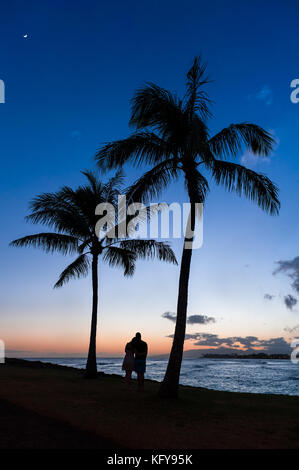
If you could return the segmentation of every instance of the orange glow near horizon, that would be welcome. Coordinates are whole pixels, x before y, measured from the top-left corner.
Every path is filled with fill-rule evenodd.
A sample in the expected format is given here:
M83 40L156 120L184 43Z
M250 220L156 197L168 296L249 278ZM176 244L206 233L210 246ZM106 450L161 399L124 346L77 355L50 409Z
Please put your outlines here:
M89 322L79 323L66 321L62 319L53 323L50 315L46 319L37 318L33 323L18 322L14 324L14 329L8 322L1 332L7 356L25 357L36 356L48 357L55 356L79 356L86 357L89 343ZM99 326L97 337L97 356L123 356L125 345L136 333L129 324L117 322L113 323L107 322ZM135 327L140 328L144 340L148 343L149 355L169 354L173 340L167 336L171 331L164 330L154 323L150 324L141 320L135 323ZM186 340L184 350L196 349L200 351L208 348L217 351L218 347L207 344L196 346L192 340ZM247 351L245 347L236 341L233 347L241 352ZM229 347L225 342L225 331L221 334L218 330L219 338L224 335L222 347ZM257 351L262 350L262 346L251 346Z
M17 338L7 338L5 342L5 347L8 356L13 357L14 355L21 357L39 356L64 355L77 355L87 356L89 336L83 340L81 336L76 338L74 335L70 338L55 338L45 335L40 337L35 336L30 338L25 336ZM100 357L102 354L106 356L123 355L126 342L131 339L116 338L112 336L106 336L104 337L99 335L97 341L97 353ZM173 341L169 338L159 338L148 336L143 339L147 341L149 349L149 355L169 354L171 347ZM191 342L187 341L183 350L196 349L200 350L209 349L217 350L218 346L194 346ZM247 349L236 344L233 347L243 352ZM260 346L252 348L258 351L264 349ZM225 342L221 347L226 347Z
M34 337L4 338L5 346L9 356L13 356L15 351L18 356L35 355L47 355L56 354L76 355L81 354L85 356L88 350L88 344L89 336L85 339L72 337L62 339L44 335L43 337ZM114 355L122 355L124 352L125 344L132 338L117 338L110 336L103 337L99 335L97 341L97 354ZM161 340L154 337L143 337L147 341L149 349L149 355L161 354L165 354L169 353L171 346L171 340L167 338Z

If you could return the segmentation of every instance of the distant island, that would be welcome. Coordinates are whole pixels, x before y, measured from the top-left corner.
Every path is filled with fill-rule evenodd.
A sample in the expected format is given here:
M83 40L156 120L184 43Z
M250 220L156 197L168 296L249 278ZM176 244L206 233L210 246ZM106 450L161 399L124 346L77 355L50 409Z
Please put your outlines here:
M231 348L218 348L216 354L215 349L209 348L205 349L192 349L184 351L184 360L188 359L192 360L205 358L212 359L285 359L289 360L291 351L286 353L280 352L272 353L260 352L258 353L253 350L241 351ZM162 355L154 355L150 356L152 360L168 360L168 354L164 354Z
M216 359L222 358L227 359L227 358L232 359L290 359L290 355L288 354L266 354L266 353L248 354L214 354L209 353L202 356L203 358Z

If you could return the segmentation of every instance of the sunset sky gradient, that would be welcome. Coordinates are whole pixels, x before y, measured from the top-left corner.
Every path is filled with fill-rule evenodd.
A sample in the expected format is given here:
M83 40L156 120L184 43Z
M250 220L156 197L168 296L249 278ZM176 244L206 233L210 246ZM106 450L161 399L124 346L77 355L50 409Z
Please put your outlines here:
M211 134L232 123L245 121L257 123L274 134L278 144L274 154L268 159L259 160L245 152L239 160L256 171L265 173L279 185L282 206L279 217L270 217L249 202L212 185L204 211L204 240L202 248L195 251L192 259L188 315L208 315L216 321L205 325L188 323L187 334L208 333L224 338L253 336L265 340L282 337L288 340L295 335L284 330L299 324L299 307L288 308L283 297L296 294L286 273L273 274L278 260L293 260L298 254L298 219L299 173L298 140L299 106L290 102L290 81L299 77L298 20L293 1L210 2L192 1L137 2L59 1L13 1L2 6L1 13L5 21L0 30L0 77L6 85L6 103L0 104L1 208L1 303L0 336L5 342L8 356L84 355L87 351L91 312L91 278L71 282L60 290L51 289L70 258L59 255L51 256L39 250L8 248L10 240L41 230L24 222L29 200L41 192L54 191L63 185L75 186L83 182L82 169L94 167L94 153L103 142L128 136L129 102L135 90L147 80L183 94L186 74L195 55L201 54L208 64L208 72L213 80L206 88L213 102L214 120L210 122ZM121 355L125 344L137 331L141 331L151 354L167 353L170 348L174 322L161 316L165 312L176 312L179 267L156 262L138 262L135 277L125 280L121 271L100 265L99 271L100 293L99 310L98 355ZM161 196L161 201L187 201L183 184L180 180ZM127 182L133 181L144 170L125 167ZM172 245L179 259L183 242L177 239ZM191 339L186 342L186 349L197 347Z

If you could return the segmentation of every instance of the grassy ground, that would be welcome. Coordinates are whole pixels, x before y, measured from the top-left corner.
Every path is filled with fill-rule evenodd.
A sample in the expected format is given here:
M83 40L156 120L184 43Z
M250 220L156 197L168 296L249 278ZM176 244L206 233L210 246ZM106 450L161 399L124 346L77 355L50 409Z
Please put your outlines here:
M76 441L75 447L88 447L111 448L118 446L128 448L153 449L258 448L299 448L299 398L295 397L219 392L189 387L181 387L180 399L169 401L158 399L156 395L158 383L146 380L145 392L141 393L137 391L136 382L128 389L120 377L107 375L93 380L84 379L81 371L65 368L43 368L33 365L25 366L17 363L0 365L0 410L2 419L0 427L1 436L6 436L0 447L62 447L71 448ZM21 430L22 438L12 430ZM27 424L31 419L31 427Z

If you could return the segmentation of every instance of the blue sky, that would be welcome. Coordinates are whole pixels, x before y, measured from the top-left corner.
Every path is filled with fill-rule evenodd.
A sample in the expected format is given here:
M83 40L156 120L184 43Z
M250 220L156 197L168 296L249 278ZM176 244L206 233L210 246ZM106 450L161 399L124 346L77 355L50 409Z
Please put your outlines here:
M135 89L148 80L183 94L186 74L194 56L200 53L208 64L208 71L213 81L207 88L213 103L214 120L209 124L212 133L234 122L254 122L273 132L279 144L270 161L258 161L248 154L240 155L240 161L259 172L264 172L279 185L282 207L279 217L270 217L249 202L213 186L205 207L203 247L194 254L189 295L189 315L202 314L215 317L216 322L208 325L188 325L188 334L202 332L225 337L249 335L264 338L289 337L283 329L299 323L299 307L286 308L284 295L296 295L285 272L272 276L276 261L294 259L298 254L298 222L297 213L299 190L298 128L299 106L290 102L290 81L299 77L298 27L295 1L209 2L193 1L109 2L81 1L67 2L61 1L14 1L2 6L1 14L5 21L0 30L0 77L6 85L6 103L0 104L1 206L2 221L1 240L1 336L10 350L38 351L42 342L44 354L69 352L77 344L76 352L86 352L90 319L90 280L74 281L60 291L53 291L52 287L68 260L60 256L51 256L36 250L7 248L10 240L38 230L24 223L29 200L38 193L55 190L65 184L75 186L83 181L79 170L94 167L93 155L102 142L128 136L129 102ZM99 352L120 353L126 340L138 330L142 331L155 352L169 350L173 323L160 317L164 311L176 311L178 268L155 262L145 263L140 262L133 280L124 279L120 271L100 267L100 309ZM186 201L182 183L167 190L162 200ZM140 171L126 167L128 182L136 178ZM173 246L179 258L182 245L176 241ZM264 300L265 292L275 296L272 300Z

